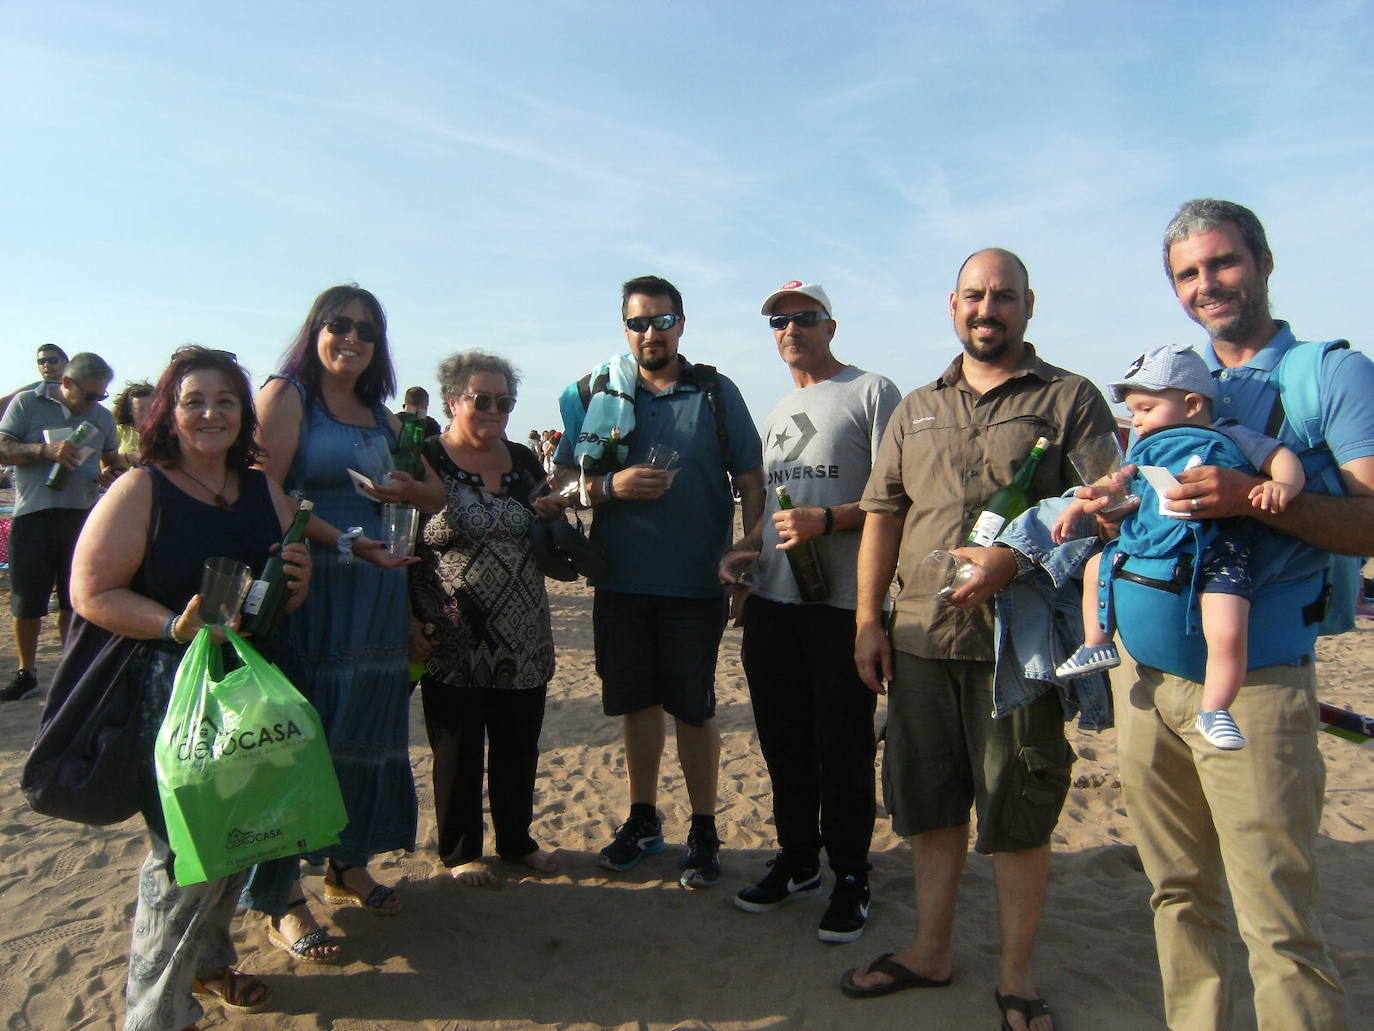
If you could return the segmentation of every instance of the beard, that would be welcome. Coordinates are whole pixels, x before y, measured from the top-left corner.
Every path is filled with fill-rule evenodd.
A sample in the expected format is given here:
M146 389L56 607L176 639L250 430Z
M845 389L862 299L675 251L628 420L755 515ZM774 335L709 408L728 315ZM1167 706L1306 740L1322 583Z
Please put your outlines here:
M1016 341L1012 339L1004 323L996 319L980 319L970 324L967 333L960 338L966 354L978 361L989 362L995 361L1005 355ZM974 331L981 326L987 326L1002 330L1002 337L985 343L977 341Z
M676 355L665 354L661 356L652 358L646 358L642 356L637 356L637 363L643 369L649 372L655 372L663 370Z
M1251 339L1261 330L1264 324L1270 317L1266 298L1259 293L1252 292L1245 298L1239 311L1228 320L1208 325L1198 320L1208 332L1211 339L1229 343L1242 343Z

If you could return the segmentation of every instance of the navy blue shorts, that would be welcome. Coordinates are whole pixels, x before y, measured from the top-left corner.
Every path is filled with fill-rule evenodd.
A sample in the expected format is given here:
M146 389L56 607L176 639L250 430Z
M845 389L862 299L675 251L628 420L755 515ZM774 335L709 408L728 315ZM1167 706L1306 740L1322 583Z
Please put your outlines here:
M636 594L597 590L594 596L593 621L596 668L603 684L603 709L608 716L621 716L658 705L681 722L699 727L715 715L715 664L728 613L727 599L705 599Z
M1233 526L1223 525L1203 555L1200 582L1201 593L1226 594L1252 599L1254 591L1250 568L1253 549L1259 535L1265 531L1255 521L1242 518Z

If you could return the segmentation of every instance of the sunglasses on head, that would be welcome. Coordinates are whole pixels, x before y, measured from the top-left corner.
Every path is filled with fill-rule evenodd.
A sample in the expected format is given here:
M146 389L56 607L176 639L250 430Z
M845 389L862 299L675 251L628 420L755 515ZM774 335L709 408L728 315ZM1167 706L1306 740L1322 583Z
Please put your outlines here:
M464 392L460 395L471 400L476 410L484 412L489 410L494 402L498 413L506 414L512 411L516 403L516 396L508 394L495 395L487 392L478 392L474 393Z
M655 316L638 316L624 319L625 324L633 333L644 333L651 327L664 331L671 329L680 321L681 315L669 313Z
M217 355L237 364L237 354L228 351L203 347L195 344L188 344L178 348L172 353L170 361L174 362L203 354Z
M788 315L774 315L769 317L768 321L771 328L775 330L785 330L791 322L795 322L799 327L810 328L830 319L826 312L811 310Z
M38 365L55 365L60 364L64 360L57 356L41 356L36 359Z
M339 336L346 336L351 330L355 330L359 340L374 344L380 342L382 335L380 328L374 322L355 320L349 317L341 315L335 315L325 320L323 324L332 334Z

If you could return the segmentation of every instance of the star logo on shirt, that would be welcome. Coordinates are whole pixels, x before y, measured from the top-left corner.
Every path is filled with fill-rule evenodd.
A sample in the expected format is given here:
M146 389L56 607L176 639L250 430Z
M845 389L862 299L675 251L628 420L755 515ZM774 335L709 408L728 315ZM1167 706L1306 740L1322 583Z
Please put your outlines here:
M796 439L796 443L783 459L784 463L797 461L813 437L817 435L817 431L805 412L795 414L790 418L800 434ZM774 447L780 450L784 449L788 441L792 440L794 435L783 429L774 435Z

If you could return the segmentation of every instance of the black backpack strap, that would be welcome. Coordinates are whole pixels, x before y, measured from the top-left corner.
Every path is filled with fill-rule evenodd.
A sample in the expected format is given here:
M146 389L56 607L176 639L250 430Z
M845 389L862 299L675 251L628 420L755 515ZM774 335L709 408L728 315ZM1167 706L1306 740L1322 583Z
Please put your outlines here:
M684 366L681 379L696 386L705 396L713 416L723 464L729 471L731 464L730 440L726 421L723 399L720 392L720 378L717 368L708 364L696 363L690 366Z

